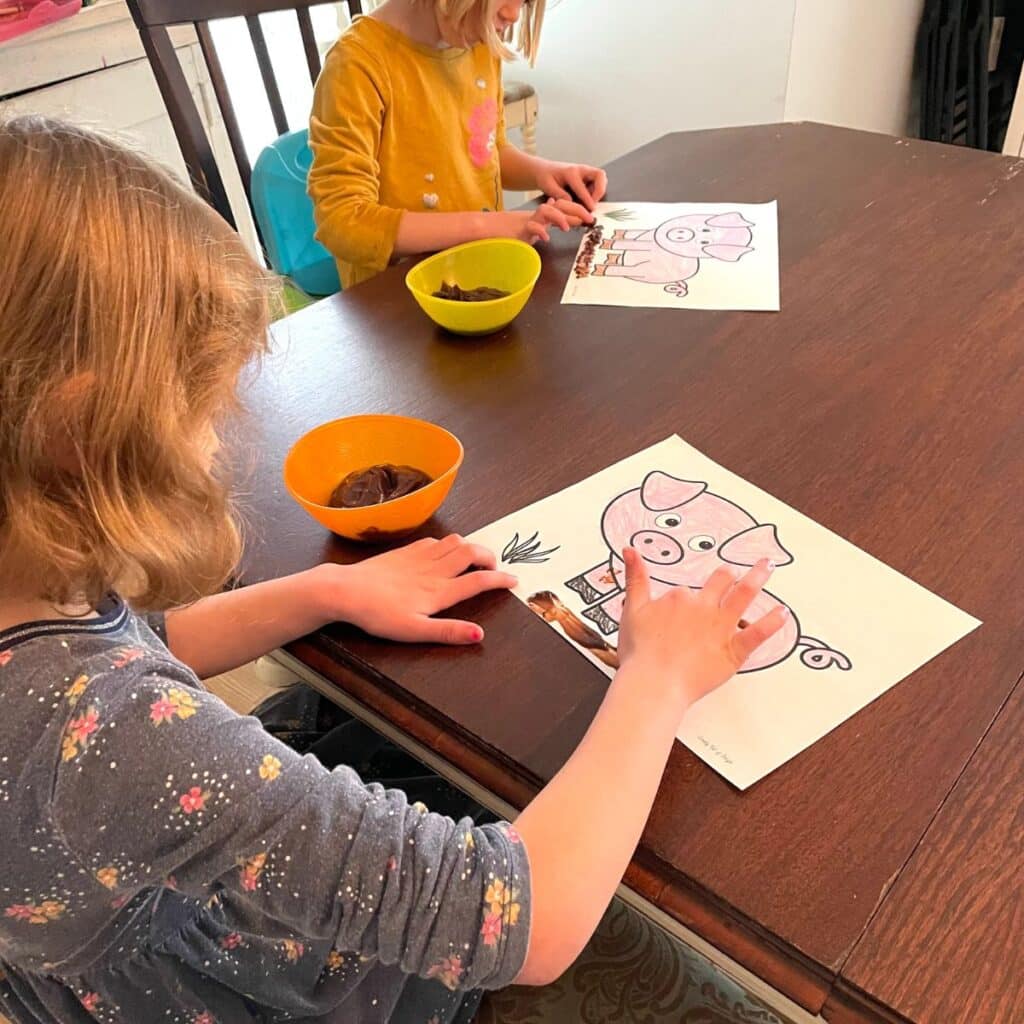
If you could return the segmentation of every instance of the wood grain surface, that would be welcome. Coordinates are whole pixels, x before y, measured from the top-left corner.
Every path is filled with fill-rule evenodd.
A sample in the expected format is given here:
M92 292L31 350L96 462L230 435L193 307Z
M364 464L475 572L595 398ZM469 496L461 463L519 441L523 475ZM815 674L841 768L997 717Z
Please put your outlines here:
M953 929L940 879L973 910L967 882L1006 853L989 828L1012 832L1019 866L1021 759L977 749L1018 682L1024 662L1024 594L1017 565L1024 542L1024 449L1021 255L1024 250L1024 164L992 155L801 123L667 136L611 166L611 199L652 201L780 201L781 314L595 308L558 304L579 238L563 237L544 250L544 269L532 301L512 328L490 339L446 337L427 322L404 289L402 267L292 316L276 327L275 351L244 393L251 415L238 434L250 529L243 577L247 582L368 553L333 540L292 502L281 483L280 464L290 443L319 422L358 412L394 412L439 422L461 438L468 453L459 480L430 532L469 532L675 432L717 461L983 620L985 625L749 791L740 794L677 744L629 879L654 901L811 1010L819 1011L850 956L864 1019L884 1019L881 1007L895 1002L921 1021L942 1021L943 988L954 1001L972 981L955 978L999 936L1004 954L983 976L1014 989L1005 1005L1020 1008L1024 917L1016 906L986 889L987 928ZM292 651L510 802L521 804L563 763L591 719L607 685L601 674L512 597L491 595L461 610L487 628L487 642L477 651L392 646L337 626ZM968 772L940 812L975 752L989 771ZM1000 797L1001 816L985 815L986 800Z

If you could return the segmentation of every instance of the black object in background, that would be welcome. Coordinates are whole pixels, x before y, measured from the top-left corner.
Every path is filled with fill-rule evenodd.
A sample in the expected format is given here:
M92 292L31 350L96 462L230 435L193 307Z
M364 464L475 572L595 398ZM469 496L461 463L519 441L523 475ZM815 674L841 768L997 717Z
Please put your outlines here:
M918 43L918 67L920 86L920 136L925 139L1001 151L1024 59L1024 5L1018 0L926 0Z

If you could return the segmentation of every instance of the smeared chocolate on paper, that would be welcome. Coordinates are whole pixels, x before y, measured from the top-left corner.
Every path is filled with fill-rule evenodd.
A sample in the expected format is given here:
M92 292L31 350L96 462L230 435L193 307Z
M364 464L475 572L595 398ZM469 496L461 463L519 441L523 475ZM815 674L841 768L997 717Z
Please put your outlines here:
M594 260L596 251L601 246L604 230L602 224L596 224L587 230L581 247L574 265L574 274L576 278L585 278L590 275Z
M620 666L617 649L604 640L602 636L588 626L575 614L551 591L541 591L530 596L526 601L530 609L547 622L560 625L567 637L589 651L603 663L614 670Z

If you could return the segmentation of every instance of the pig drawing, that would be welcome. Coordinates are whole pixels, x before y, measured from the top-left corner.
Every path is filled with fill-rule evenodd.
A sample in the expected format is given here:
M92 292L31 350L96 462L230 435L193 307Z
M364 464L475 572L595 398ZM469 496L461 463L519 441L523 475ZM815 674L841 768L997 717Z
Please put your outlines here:
M601 242L600 250L607 253L604 263L593 265L592 275L597 276L626 278L640 282L665 285L665 292L682 297L688 293L687 280L698 273L701 259L714 259L734 262L753 250L751 228L753 224L736 212L715 215L692 214L671 219L652 230L615 230L611 237Z
M600 527L611 558L565 583L588 605L582 614L596 624L605 636L617 631L625 597L622 550L629 545L640 553L649 571L654 597L678 585L700 590L714 571L723 564L746 568L767 557L780 567L793 562L792 556L781 544L774 525L762 524L737 505L707 490L706 483L679 479L658 471L648 474L641 486L617 496L605 509ZM802 664L814 669L825 669L833 665L844 671L851 667L850 659L821 641L801 633L795 611L782 629L758 648L740 670L745 673L774 666L798 650ZM764 590L745 615L748 620L755 621L783 601Z

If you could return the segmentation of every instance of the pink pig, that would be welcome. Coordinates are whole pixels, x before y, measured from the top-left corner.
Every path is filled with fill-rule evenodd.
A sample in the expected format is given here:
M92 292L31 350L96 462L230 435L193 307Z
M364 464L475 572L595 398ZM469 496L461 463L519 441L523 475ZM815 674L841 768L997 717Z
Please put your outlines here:
M646 231L616 230L611 238L600 243L603 250L612 250L604 263L594 266L593 274L597 276L622 277L641 282L665 285L665 292L684 297L689 289L685 281L698 273L701 259L715 259L734 262L752 250L752 224L736 211L718 215L694 214L673 218L655 229Z
M708 491L704 482L681 480L661 472L651 472L640 487L618 496L606 507L602 520L602 534L611 552L609 560L567 582L566 586L578 593L590 607L582 614L596 623L604 635L617 631L624 601L624 565L620 552L629 545L639 551L649 569L654 597L678 585L700 590L714 571L723 564L749 568L765 557L781 567L793 561L791 554L781 545L774 525L760 524L742 508ZM820 669L835 663L842 669L851 668L848 658L812 637L802 636L796 614L791 614L783 628L757 649L740 670L747 673L779 663L800 647L803 664ZM753 622L783 602L764 590L745 616Z

